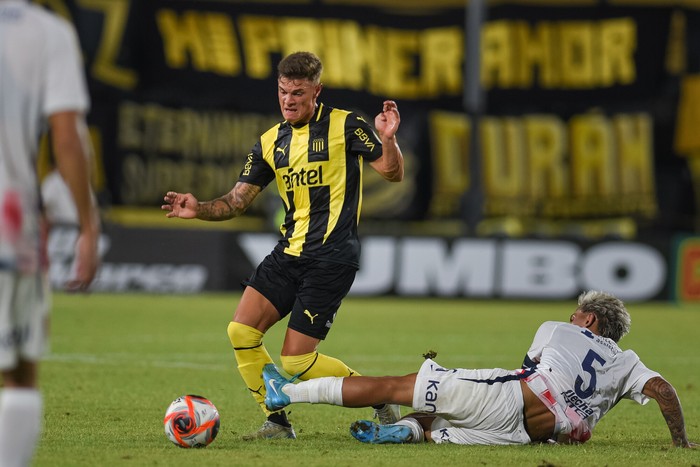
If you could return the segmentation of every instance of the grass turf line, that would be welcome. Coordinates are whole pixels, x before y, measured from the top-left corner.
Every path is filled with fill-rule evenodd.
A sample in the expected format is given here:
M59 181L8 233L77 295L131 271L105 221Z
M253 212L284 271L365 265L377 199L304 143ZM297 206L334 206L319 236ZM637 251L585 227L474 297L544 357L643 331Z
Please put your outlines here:
M447 446L427 445L376 446L360 444L349 435L348 428L355 419L372 417L371 409L354 409L304 404L293 406L290 415L299 439L244 442L239 437L261 425L263 417L238 374L225 330L239 297L235 294L210 294L183 296L136 294L95 294L87 296L57 294L54 299L51 348L41 366L40 381L45 399L44 433L33 465L38 466L232 466L301 465L305 466L396 465L403 462L418 465L525 465L579 466L596 465L698 465L698 451L672 449L667 428L654 400L644 407L624 400L598 424L591 441L581 446ZM446 367L518 367L540 322L547 320L566 320L575 307L575 302L535 302L378 298L352 298L344 301L328 340L319 349L342 360L365 375L404 374L418 370L424 351L437 350L437 361ZM700 325L700 306L678 306L665 303L629 304L632 320L632 333L621 341L622 348L633 348L648 366L662 373L677 389L683 404L690 440L700 441L700 354L697 343ZM170 443L163 433L162 420L167 405L178 396L189 392L211 398L221 413L221 431L212 445L200 450L180 449ZM285 326L283 321L266 334L264 342L277 363Z

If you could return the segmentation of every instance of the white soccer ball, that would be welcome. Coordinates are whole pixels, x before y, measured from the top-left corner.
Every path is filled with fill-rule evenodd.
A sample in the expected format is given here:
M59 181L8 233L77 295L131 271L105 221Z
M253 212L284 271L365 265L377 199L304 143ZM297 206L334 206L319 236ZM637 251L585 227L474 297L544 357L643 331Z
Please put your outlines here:
M218 411L212 402L203 397L195 395L184 395L174 400L170 405L165 413L164 422L165 433L169 440L178 446L185 448L199 448L208 446L217 436L220 424L220 417Z

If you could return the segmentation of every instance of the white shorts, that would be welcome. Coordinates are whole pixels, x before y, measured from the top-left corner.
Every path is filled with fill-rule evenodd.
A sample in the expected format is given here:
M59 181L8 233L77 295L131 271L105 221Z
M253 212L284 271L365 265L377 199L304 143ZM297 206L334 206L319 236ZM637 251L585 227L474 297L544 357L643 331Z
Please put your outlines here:
M36 362L42 357L47 345L49 307L50 305L50 292L48 280L45 274L21 275L12 271L0 270L0 370L8 370L14 368L20 359Z
M524 427L523 398L517 371L500 369L445 369L428 358L421 367L417 375L413 398L413 409L419 412L437 415L431 427L431 435L434 443L475 444L486 445L525 444L532 442Z

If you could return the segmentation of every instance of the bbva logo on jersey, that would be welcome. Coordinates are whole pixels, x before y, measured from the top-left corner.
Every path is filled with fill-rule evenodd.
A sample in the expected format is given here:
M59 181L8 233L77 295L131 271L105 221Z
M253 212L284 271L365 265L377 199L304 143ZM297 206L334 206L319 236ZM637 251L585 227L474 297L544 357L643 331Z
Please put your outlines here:
M356 134L359 138L369 150L373 151L375 147L375 145L370 138L364 131L362 128L357 128L355 131L355 136Z
M247 176L251 174L250 173L252 167L253 157L253 153L249 153L246 160L242 173L243 176Z

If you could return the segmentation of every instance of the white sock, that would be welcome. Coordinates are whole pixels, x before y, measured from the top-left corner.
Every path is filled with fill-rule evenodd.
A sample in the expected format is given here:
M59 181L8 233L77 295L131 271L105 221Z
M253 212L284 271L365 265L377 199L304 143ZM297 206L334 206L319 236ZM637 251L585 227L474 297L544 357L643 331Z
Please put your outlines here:
M342 385L344 377L324 377L301 382L297 384L288 384L282 387L282 391L289 396L292 403L298 402L317 403L328 404L342 406Z
M7 467L25 467L29 465L35 449L41 430L43 403L41 393L35 388L6 388L0 394L0 466Z
M415 419L410 417L405 417L396 422L395 425L400 425L409 427L411 429L412 433L411 443L420 443L424 441L424 431L421 424Z

